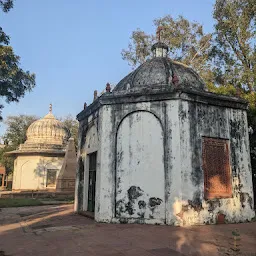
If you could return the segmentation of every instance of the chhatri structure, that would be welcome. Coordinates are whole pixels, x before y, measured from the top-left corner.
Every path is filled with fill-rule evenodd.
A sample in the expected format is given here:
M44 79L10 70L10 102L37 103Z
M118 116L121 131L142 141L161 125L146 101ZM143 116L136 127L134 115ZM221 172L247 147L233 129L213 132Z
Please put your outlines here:
M45 117L32 123L27 130L27 139L24 144L21 144L18 150L8 152L7 155L15 157L14 166L13 182L12 191L42 191L73 192L74 190L76 166L76 155L73 137L69 139L70 135L68 130L60 121L56 119L52 113L52 107L50 104L50 111Z
M75 211L94 212L95 220L101 222L124 223L138 223L180 225L209 224L220 222L249 222L254 216L253 195L246 108L247 104L243 99L214 94L207 91L206 86L196 72L189 67L168 58L168 47L160 41L152 46L153 57L121 80L111 92L108 84L105 93L96 99L77 116L80 123L78 153L79 165L77 171L75 202Z

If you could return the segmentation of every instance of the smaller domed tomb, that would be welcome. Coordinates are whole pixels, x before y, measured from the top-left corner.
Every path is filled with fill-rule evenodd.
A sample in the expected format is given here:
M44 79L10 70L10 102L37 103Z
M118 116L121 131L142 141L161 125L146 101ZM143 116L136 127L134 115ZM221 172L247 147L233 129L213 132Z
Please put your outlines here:
M52 113L52 107L50 104L50 111L46 116L32 123L28 128L26 134L27 139L26 139L25 143L20 145L18 149L5 154L15 158L14 166L12 191L37 191L70 192L74 192L76 163L76 155L74 142L73 138L70 138L70 132L60 121L56 119Z

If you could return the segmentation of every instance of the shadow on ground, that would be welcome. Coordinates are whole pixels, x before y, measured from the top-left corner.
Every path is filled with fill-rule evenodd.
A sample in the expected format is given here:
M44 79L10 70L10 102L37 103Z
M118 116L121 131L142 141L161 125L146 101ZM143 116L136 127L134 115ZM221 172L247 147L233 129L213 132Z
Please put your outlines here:
M221 225L196 226L185 228L169 226L126 224L110 224L96 223L92 220L82 216L73 213L73 205L60 205L58 206L43 206L1 209L0 218L0 256L57 255L82 255L99 256L103 255L120 256L136 255L145 256L157 256L168 255L177 256L192 255L197 256L202 255L206 256L217 255L246 255L251 256L256 255L256 223ZM232 231L238 228L241 235L240 247L239 245L240 252L236 252L232 251L233 244Z

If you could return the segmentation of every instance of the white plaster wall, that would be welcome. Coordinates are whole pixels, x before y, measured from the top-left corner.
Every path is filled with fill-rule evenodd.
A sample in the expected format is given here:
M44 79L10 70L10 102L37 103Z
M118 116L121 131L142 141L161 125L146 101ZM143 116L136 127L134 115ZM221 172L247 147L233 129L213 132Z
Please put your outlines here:
M13 185L12 190L34 190L47 189L46 184L46 177L47 169L57 169L57 178L63 162L63 158L59 157L54 157L32 156L18 156L15 161ZM52 190L55 187L51 187Z
M232 177L233 198L216 200L204 200L204 183L202 165L202 154L200 141L203 136L231 139L230 134L231 125L229 120L243 120L245 132L248 136L246 114L245 111L217 107L204 104L199 108L195 108L194 113L190 107L191 102L178 99L155 103L145 102L141 103L121 105L115 111L115 106L107 105L101 107L99 111L98 130L97 167L96 185L95 214L96 221L107 222L119 222L120 218L115 215L115 192L117 192L117 201L127 198L127 191L133 185L140 188L151 197L152 191L157 197L165 197L165 220L168 225L188 225L210 223L214 222L218 213L221 212L225 214L228 221L233 222L250 220L254 215L250 205L250 200L253 199L248 137L242 138L241 147L235 153L238 160L237 166L239 177ZM146 122L154 120L149 114L142 118L143 128L136 121L133 126L129 126L129 116L121 125L117 137L117 153L121 152L124 147L127 152L132 152L133 158L126 157L115 167L115 149L117 126L124 117L135 110L151 111L161 119L165 129L165 161L162 161L165 170L163 179L162 172L152 172L157 166L162 168L160 161L156 163L150 161L162 154L158 141L164 139L159 135L157 140L150 141L152 145L147 148L143 154L138 154L141 145L136 143L137 139L147 142L151 140L150 134L154 132L160 134L156 125ZM201 201L201 210L196 210L190 205L198 197ZM143 168L137 168L136 163L140 158L147 159ZM160 185L156 191L150 186L144 185L153 181ZM150 175L143 175L139 172L143 169L149 169ZM163 209L161 209L157 218L164 218ZM195 170L202 175L195 181ZM116 182L120 184L121 190L116 191ZM245 203L241 204L241 193L245 198ZM135 212L128 221L132 223L135 216ZM195 150L193 145L196 141L199 147ZM144 223L156 223L151 219ZM120 217L128 218L127 212ZM85 182L89 181L85 173ZM136 214L142 209L136 208ZM161 188L165 189L165 196ZM88 193L85 187L84 194ZM84 210L86 207L86 202L84 202ZM149 217L149 212L144 215ZM190 132L194 129L194 135ZM115 176L117 166L117 178ZM84 201L88 200L84 197ZM120 158L120 153L117 158ZM86 169L87 164L85 160Z
M170 184L166 191L167 195L166 212L166 224L173 225L177 224L175 216L177 212L176 202L181 198L182 184L181 174L180 171L182 162L184 162L186 157L181 158L180 149L181 145L180 144L180 136L181 130L180 132L179 112L179 108L180 100L174 100L170 101L167 101L167 124L168 146L166 150L168 151L167 158L168 165L167 166L167 172L166 181Z
M117 112L113 109L116 107L110 105L101 107L99 114L99 127L98 131L99 135L99 149L97 153L97 157L98 167L97 171L96 192L95 220L103 222L119 222L120 218L115 216L115 174L116 170L115 161L115 148L117 127L116 127L126 115L136 110L153 112L159 117L166 129L166 135L170 138L165 140L166 153L165 166L165 180L166 184L162 183L161 191L165 191L164 199L165 203L165 220L167 224L174 224L175 220L174 203L176 202L176 198L180 198L181 192L181 176L179 171L181 162L179 149L180 145L179 120L178 115L179 100L172 100L164 102L145 102L133 104L129 104L121 105ZM164 223L164 220L148 219L142 222L151 224L158 223ZM134 222L134 217L127 220L130 223ZM162 172L158 178L163 181L163 176ZM155 180L156 173L149 179L153 180L153 176ZM154 144L159 145L159 143L154 142Z
M84 149L87 154L94 152L98 150L98 135L97 128L95 124L93 124L88 130L86 134L85 148ZM96 123L96 120L93 122Z
M191 120L191 116L189 116L189 103L184 101L180 103L181 114L179 111L180 133L180 150L181 164L180 173L182 181L181 190L181 195L175 199L173 221L178 225L210 224L216 222L217 215L220 213L226 215L226 221L231 222L241 222L252 219L254 215L252 207L253 202L252 185L250 161L248 133L248 127L245 111L204 105L196 108L194 119L199 123L196 126L195 138L191 138L190 130L194 124ZM202 165L202 155L201 142L197 154L193 156L195 151L191 143L195 143L196 139L201 141L202 136L229 139L230 143L239 139L230 138L232 123L229 121L240 121L241 126L236 135L241 134L241 129L245 129L246 136L241 138L241 148L230 148L230 162L232 170L232 155L231 151L235 150L237 165L237 175L234 175L231 170L233 198L204 200L204 179ZM193 177L192 170L196 167L192 165L196 163L199 158L199 167L198 171L203 175L199 177L198 185L193 182ZM202 201L201 209L196 209L192 206L194 201L199 199ZM245 197L245 201L242 206L240 198L241 193Z
M103 222L110 222L114 215L113 201L114 199L114 172L113 168L114 154L112 147L113 140L112 138L114 137L111 116L112 116L111 106L105 105L100 109L99 114L99 124L98 131L99 145L99 149L97 152L97 169L96 178L95 213L95 220Z
M137 111L125 117L118 129L117 138L117 155L116 178L116 211L119 217L130 218L159 219L165 221L165 185L164 164L163 131L161 125L158 119L151 113L143 111Z

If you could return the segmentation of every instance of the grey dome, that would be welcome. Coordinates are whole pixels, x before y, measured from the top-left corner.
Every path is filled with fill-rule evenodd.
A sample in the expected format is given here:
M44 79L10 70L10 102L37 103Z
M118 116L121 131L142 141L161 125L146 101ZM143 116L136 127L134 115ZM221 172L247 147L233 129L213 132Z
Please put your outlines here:
M129 74L118 83L112 92L123 92L128 91L133 92L140 91L145 89L149 90L151 89L153 90L180 87L188 88L205 92L206 88L205 84L196 72L191 68L179 62L173 61L166 57L154 57L141 65L135 70Z

